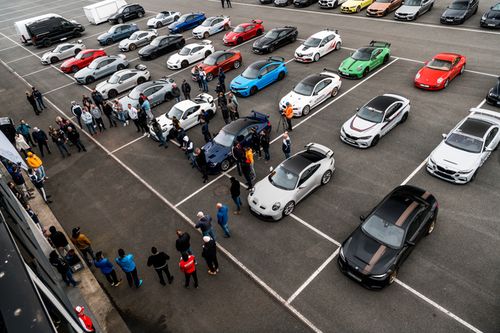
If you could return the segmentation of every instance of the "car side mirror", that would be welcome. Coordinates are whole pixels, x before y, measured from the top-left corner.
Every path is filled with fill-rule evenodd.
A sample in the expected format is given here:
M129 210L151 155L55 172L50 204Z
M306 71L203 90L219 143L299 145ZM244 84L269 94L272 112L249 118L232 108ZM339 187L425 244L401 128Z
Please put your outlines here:
M124 82L121 80L117 82L120 84L122 84Z
M356 111L359 111L360 108L358 107L357 106Z
M298 189L303 189L306 187L303 185L301 186L299 186Z
M489 147L485 147L484 151L485 150L487 152L492 152L493 150L493 149Z
M260 75L259 74L258 79L261 79L262 77L262 75Z
M447 134L443 133L442 136L443 139L446 139L447 138Z
M408 241L410 240L406 241L406 244L410 246L415 246L416 244L412 241Z
M274 170L272 166L270 166L269 169L270 173L271 172Z
M364 222L366 219L367 218L363 215L360 215L359 217L361 222Z

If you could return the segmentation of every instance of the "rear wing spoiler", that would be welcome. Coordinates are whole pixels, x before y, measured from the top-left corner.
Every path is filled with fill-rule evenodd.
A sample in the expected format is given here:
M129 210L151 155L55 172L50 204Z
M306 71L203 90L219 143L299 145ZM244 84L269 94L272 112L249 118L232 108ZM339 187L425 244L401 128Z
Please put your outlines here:
M332 158L334 155L334 151L329 148L323 145L316 143L311 143L313 142L306 144L305 147L308 150L312 150L321 153L325 155L329 158Z
M137 64L135 67L135 69L140 70L147 70L147 66L143 64Z
M323 30L328 31L332 31L336 34L338 35L339 34L338 29L333 29L327 28Z
M333 73L337 75L339 75L338 70L336 69L323 68L323 71L319 74L328 73Z
M375 47L385 47L389 48L391 45L391 43L383 41L380 41L372 40L369 45Z
M204 40L203 40L199 43L206 45L211 45L212 43L212 41L206 39Z
M492 117L498 119L500 122L500 112L497 112L479 108L472 108L468 111L472 114L479 114Z
M268 59L268 61L274 61L281 62L285 62L285 58L284 57L276 56L270 56Z
M254 19L250 22L257 24L262 24L263 22L263 20L258 19Z

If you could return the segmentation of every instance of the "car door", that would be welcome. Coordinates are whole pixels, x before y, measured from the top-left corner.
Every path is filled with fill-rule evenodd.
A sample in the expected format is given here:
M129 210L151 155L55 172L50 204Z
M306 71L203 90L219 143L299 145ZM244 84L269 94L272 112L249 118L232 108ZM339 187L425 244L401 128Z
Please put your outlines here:
M319 185L318 177L316 177L316 173L320 166L320 164L315 164L308 167L301 173L297 186L295 194L295 200L297 204L300 201L315 188Z
M483 164L488 158L491 154L491 151L495 148L495 144L494 140L496 137L498 133L498 128L492 128L486 136L486 140L485 138L484 144L481 155L481 159L480 166L484 165Z
M406 232L403 246L401 249L397 262L398 267L404 262L412 251L419 239L419 231L422 230L422 224L425 220L426 215L424 212L420 212L410 223L407 227L407 231Z
M231 54L229 53L225 53L220 56L219 57L217 61L217 66L223 70L225 72L232 68L229 59L231 58ZM218 69L216 73L214 73L214 76L218 74Z
M259 89L261 89L275 81L275 76L274 69L276 69L277 65L272 64L264 67L260 70L260 73L256 84Z
M331 79L326 79L317 83L313 91L312 101L311 103L311 107L313 107L319 104L328 98L329 92L326 91L328 86L332 81Z
M203 53L204 47L202 46L196 46L191 49L189 57L189 62L192 63L196 62L202 59L203 59L204 55L204 51Z
M86 54L82 55L81 59L81 63L80 68L85 67L93 60L93 57L95 52L87 52Z
M184 113L182 117L182 126L184 129L188 129L198 124L198 120L200 112L200 105L196 105L187 109Z
M145 32L143 33L138 34L136 42L135 42L137 46L141 46L146 44L149 41L147 37L149 33Z
M451 80L457 76L460 72L461 67L460 64L460 57L456 57L452 62L452 68L450 72L450 80Z
M161 96L161 99L158 92L161 88L161 86L155 85L145 89L143 92L144 95L147 96L150 101L151 105L151 107L153 107L159 104L164 100L164 96Z
M210 34L214 34L223 30L223 23L222 25L223 19L221 18L217 18L212 21L210 29Z
M165 54L171 51L173 46L172 45L173 37L166 37L168 38L164 38L160 43L158 47L159 48L158 53L159 54Z
M115 72L117 68L117 63L119 61L115 58L111 58L103 61L100 75L103 76L109 75Z
M400 115L397 111L401 109L402 103L397 102L390 106L386 111L383 118L383 124L380 131L380 135L382 136L384 135L397 125L398 121L397 120Z
M137 77L137 73L133 72L135 73L126 73L121 76L118 82L118 90L121 92L132 88L137 84L136 79Z
M336 35L332 34L326 37L325 38L326 42L325 49L325 54L329 53L334 50L336 45L335 40L335 36Z
M246 40L253 38L256 34L256 31L254 31L255 25L248 25L245 29L244 33L243 34L243 39Z
M432 5L432 0L422 0L420 9L419 10L417 15L420 15L428 11L430 7L431 3Z
M62 59L66 57L69 57L74 55L73 47L75 47L72 45L66 45L60 48L59 58Z

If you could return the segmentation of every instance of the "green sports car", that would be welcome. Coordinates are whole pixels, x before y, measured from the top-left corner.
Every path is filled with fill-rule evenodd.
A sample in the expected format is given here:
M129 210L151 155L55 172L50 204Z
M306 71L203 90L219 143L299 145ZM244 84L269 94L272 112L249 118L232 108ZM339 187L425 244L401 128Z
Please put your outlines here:
M344 60L341 64L338 70L339 75L346 78L351 78L355 79L364 77L371 71L388 61L390 57L390 43L379 41L371 41L369 46L360 48L351 54L351 56Z

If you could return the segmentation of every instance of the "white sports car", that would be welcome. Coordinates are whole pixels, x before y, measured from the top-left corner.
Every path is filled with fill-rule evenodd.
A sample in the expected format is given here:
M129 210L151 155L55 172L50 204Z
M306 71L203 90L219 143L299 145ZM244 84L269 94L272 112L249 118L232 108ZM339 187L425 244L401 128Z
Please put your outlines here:
M82 40L78 40L75 44L71 42L59 44L56 48L51 51L44 53L41 57L41 64L47 65L55 63L61 60L73 57L77 55L81 50L86 49L86 46L82 42Z
M317 106L330 97L335 97L340 89L341 85L340 77L336 74L325 69L324 71L318 74L311 74L298 83L287 95L282 98L279 104L280 110L283 111L286 107L286 103L288 102L292 105L294 116L305 116L309 114L310 110Z
M195 28L192 32L194 38L201 39L206 39L210 36L220 32L229 30L231 26L231 22L229 16L216 16L214 17L210 17L205 20L202 24Z
M102 94L105 99L118 97L116 96L121 93L147 81L151 79L151 75L146 66L141 64L135 65L135 69L124 69L119 71L115 73L106 81L100 83L96 86L96 90Z
M500 140L500 113L483 109L473 108L468 116L447 134L443 134L443 140L434 150L430 155L427 161L427 171L435 176L453 183L462 184L467 183L475 178L479 169L490 155L492 151L497 150Z
M311 36L300 46L295 50L295 60L301 62L317 62L320 58L329 53L335 50L339 50L341 47L342 41L340 36L337 30L328 30L328 29L319 32Z
M368 148L376 145L381 137L385 135L397 125L405 122L410 112L410 101L406 98L398 95L390 94L383 94L385 95L375 97L359 109L356 114L344 123L341 129L340 137L342 141L350 145L362 148Z
M251 212L260 217L274 220L278 220L291 214L297 204L316 188L326 184L330 181L335 170L335 161L333 157L334 154L332 150L322 145L315 143L310 143L305 146L306 149L297 153L284 161L265 178L255 184L254 188L250 192L247 199Z
M156 118L161 127L165 137L169 133L173 126L172 120L174 116L179 120L180 126L185 130L195 126L200 123L200 115L207 114L209 119L216 114L216 106L214 102L214 98L210 95L205 93L201 93L194 98L194 100L184 100L176 104L166 113ZM153 139L157 141L157 137L151 125L150 127L150 133Z
M157 29L170 24L178 20L181 15L181 13L180 12L170 11L163 11L159 13L155 16L155 17L148 20L147 22L147 26L151 28L155 28Z
M132 34L129 38L120 41L119 46L120 51L132 51L142 46L149 44L152 40L158 36L158 33L156 29L152 29L147 31L137 31Z
M184 46L178 53L171 55L167 61L167 67L170 69L179 69L184 68L191 64L195 63L207 57L215 51L211 41L207 40L203 40L202 42L189 44Z

